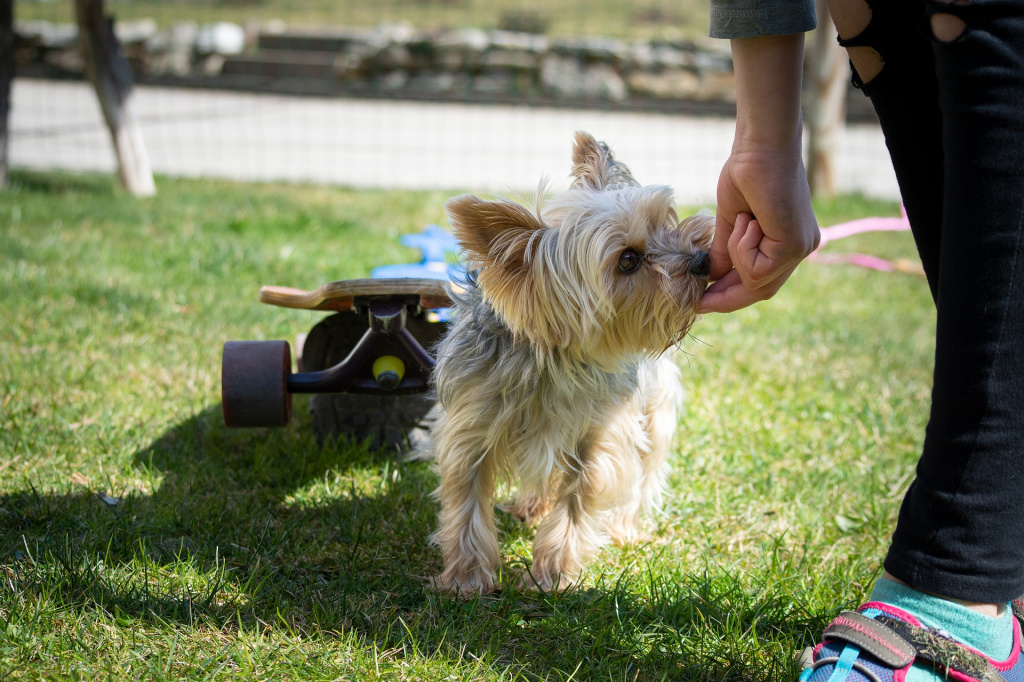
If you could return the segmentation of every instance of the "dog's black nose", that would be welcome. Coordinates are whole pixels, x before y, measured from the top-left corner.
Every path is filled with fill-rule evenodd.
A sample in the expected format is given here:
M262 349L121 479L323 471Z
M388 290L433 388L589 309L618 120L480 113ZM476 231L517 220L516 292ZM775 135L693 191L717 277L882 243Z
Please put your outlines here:
M689 270L690 274L699 277L706 277L710 274L711 261L708 253L703 251L698 251L693 255Z

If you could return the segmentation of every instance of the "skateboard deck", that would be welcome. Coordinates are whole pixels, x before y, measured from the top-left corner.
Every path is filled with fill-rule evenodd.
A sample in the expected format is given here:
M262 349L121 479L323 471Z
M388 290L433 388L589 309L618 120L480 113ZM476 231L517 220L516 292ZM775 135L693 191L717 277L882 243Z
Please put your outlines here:
M259 300L263 303L286 308L341 312L350 310L361 301L391 298L407 298L411 301L416 301L425 309L449 308L452 304L447 291L448 282L444 280L421 278L397 278L393 279L359 279L338 281L325 284L311 291L279 286L265 286L260 289Z

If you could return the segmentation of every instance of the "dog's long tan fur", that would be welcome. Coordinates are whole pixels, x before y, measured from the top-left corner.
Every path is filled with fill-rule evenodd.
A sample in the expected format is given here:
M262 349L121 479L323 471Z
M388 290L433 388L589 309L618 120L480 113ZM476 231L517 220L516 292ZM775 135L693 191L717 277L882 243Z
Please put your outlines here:
M443 411L432 431L432 446L441 478L439 528L432 537L441 549L445 569L435 582L440 589L465 594L492 591L500 556L492 503L498 478L519 480L518 500L507 508L527 521L540 520L526 586L548 590L569 585L578 578L586 560L608 541L625 542L637 532L639 517L659 505L682 394L673 348L693 324L697 302L707 284L708 250L714 219L703 214L678 221L669 187L639 185L608 149L586 133L576 133L572 188L532 211L507 200L485 201L469 195L453 198L447 205L452 227L472 271L465 292L457 297L455 322L439 346L434 382Z

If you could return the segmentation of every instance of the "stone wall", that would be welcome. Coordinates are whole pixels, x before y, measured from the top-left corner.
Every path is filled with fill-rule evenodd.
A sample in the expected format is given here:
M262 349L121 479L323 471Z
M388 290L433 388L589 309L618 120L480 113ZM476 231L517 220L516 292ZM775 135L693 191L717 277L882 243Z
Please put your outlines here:
M629 42L603 37L557 38L525 32L467 29L426 32L403 25L384 25L370 29L296 29L273 23L247 25L179 23L161 30L153 19L116 23L117 34L139 82L208 86L322 95L343 94L484 101L515 101L569 104L573 106L662 107L727 112L733 108L732 64L726 41L718 52L683 42ZM17 74L53 77L82 77L75 26L40 22L17 23Z

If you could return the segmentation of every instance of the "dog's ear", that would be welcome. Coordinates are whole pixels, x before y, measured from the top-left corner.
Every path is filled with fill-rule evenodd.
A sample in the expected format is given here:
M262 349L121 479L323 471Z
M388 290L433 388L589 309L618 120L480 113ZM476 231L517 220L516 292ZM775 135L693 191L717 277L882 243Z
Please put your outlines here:
M449 200L446 206L453 232L463 249L470 266L481 267L497 264L512 270L517 270L523 266L535 234L546 227L540 219L523 206L506 200L486 201L471 195L463 195Z
M615 160L608 147L586 132L578 131L575 136L573 151L573 179L572 188L600 191L614 185L639 186L626 165Z

